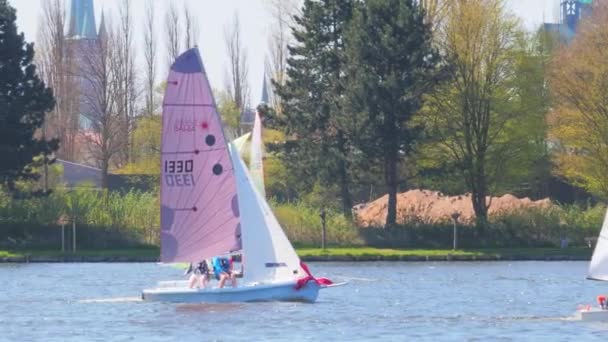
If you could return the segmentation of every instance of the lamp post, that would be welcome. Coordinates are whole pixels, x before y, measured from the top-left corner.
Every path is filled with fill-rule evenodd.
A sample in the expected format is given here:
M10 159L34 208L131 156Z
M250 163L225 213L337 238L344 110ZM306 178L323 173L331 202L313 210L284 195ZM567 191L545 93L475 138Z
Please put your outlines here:
M453 212L451 216L453 220L453 250L456 250L458 246L457 233L457 223L458 219L461 214L460 212Z
M61 231L61 248L62 252L65 252L65 226L68 222L69 224L69 219L67 215L63 214L59 217L57 224L61 225L62 230Z
M324 250L326 247L326 213L325 208L322 208L321 211L320 215L322 226L322 235L321 248Z

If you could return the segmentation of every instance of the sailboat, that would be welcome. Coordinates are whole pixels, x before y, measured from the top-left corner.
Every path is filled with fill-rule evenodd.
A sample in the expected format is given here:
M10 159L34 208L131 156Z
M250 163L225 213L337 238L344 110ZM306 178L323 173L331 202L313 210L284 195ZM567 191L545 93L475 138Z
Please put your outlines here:
M589 266L587 280L608 281L608 211L607 209L603 223ZM608 321L608 296L602 295L598 296L598 306L593 306L589 305L579 308L576 313L577 318L584 321Z
M189 288L182 282L167 282L155 288L142 290L142 299L152 301L191 303L245 302L254 301L291 301L314 302L317 298L319 290L340 285L323 278L315 278L300 260L265 199L257 189L235 146L227 141L198 48L193 48L180 55L171 67L163 104L163 123L161 161L161 263L197 262L220 255L239 254L243 255L243 277L238 287Z

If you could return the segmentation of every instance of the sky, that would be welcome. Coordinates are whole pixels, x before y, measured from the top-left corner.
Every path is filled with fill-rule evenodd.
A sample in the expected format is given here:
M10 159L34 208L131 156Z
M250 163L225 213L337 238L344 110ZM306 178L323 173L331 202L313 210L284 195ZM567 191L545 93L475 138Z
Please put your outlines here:
M270 0L131 0L134 17L134 25L136 50L141 60L139 65L143 65L143 29L146 1L154 1L156 5L157 34L159 38L158 74L162 75L158 81L162 80L167 72L168 64L164 49L164 13L167 2L172 1L181 9L185 1L198 21L200 34L198 38L198 44L211 85L215 89L225 89L228 66L224 35L225 27L231 23L236 12L239 17L243 39L249 62L249 83L251 90L251 105L255 106L260 99L264 69L264 61L268 53L268 38L272 21L269 6ZM543 22L557 22L559 0L506 0L508 8L521 18L526 29L534 30ZM37 32L41 14L41 6L44 0L9 0L9 3L17 9L17 23L19 31L24 32L27 41L36 41ZM96 21L98 26L102 7L107 16L117 15L117 7L121 0L94 0L96 11ZM68 9L70 0L64 0Z

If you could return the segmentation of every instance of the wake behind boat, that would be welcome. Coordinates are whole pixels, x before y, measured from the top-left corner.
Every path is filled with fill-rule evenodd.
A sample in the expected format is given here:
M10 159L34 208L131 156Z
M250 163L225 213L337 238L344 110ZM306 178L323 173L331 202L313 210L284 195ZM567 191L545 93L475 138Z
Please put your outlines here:
M330 287L331 281L324 278L315 278L300 260L256 184L260 187L261 165L256 164L254 182L236 148L227 142L221 122L198 49L194 48L179 56L171 67L163 104L163 120L161 152L161 263L196 263L215 256L238 253L242 255L243 277L238 287L192 289L179 282L175 282L175 286L162 286L142 291L143 300L192 303L197 302L239 302L276 300L314 302L320 289ZM261 120L252 131L252 142L261 143Z

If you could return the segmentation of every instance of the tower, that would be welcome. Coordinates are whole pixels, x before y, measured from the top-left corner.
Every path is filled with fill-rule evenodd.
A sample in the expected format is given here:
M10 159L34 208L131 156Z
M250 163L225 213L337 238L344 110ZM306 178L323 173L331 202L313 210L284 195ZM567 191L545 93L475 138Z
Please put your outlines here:
M583 18L591 12L592 0L561 0L561 23L570 31L575 33L582 18Z
M75 39L96 39L97 37L95 17L94 11L93 0L71 0L70 13L69 30L68 28L67 38Z
M89 144L87 137L95 136L94 128L95 112L95 84L91 77L94 65L99 55L99 39L104 30L103 16L99 35L97 30L93 0L70 0L68 24L67 31L65 35L66 41L65 54L69 64L76 104L75 119L77 132L76 136L74 161L87 164L94 165L94 161L88 153L89 148L85 147Z

